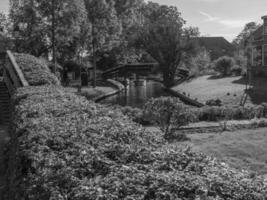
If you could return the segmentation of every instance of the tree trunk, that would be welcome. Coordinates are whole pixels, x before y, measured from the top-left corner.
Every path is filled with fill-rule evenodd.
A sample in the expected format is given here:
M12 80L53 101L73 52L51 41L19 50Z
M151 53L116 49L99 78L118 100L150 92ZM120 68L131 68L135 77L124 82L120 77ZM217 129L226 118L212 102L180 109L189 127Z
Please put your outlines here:
M173 86L175 83L175 71L177 71L172 68L174 67L162 67L163 78L163 82L165 86L166 87L168 88Z

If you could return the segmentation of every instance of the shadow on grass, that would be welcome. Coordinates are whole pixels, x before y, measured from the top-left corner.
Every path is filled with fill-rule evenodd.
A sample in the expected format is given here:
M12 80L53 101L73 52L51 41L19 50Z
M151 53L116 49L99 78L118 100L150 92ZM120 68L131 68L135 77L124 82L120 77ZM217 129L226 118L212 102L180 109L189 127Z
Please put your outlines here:
M228 76L215 75L211 75L213 76L208 77L208 80L213 80L226 78Z
M246 85L247 81L247 77L241 77L240 79L236 80L235 80L231 83L238 84Z

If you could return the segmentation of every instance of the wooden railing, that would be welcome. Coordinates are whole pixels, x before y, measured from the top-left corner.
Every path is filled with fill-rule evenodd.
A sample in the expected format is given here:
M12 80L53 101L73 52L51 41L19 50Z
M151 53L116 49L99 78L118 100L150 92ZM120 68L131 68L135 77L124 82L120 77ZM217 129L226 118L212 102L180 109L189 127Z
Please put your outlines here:
M29 86L29 85L25 78L23 73L17 63L13 54L9 51L7 51L6 55L4 71L4 81L8 89L10 95L12 95L17 88L22 87Z

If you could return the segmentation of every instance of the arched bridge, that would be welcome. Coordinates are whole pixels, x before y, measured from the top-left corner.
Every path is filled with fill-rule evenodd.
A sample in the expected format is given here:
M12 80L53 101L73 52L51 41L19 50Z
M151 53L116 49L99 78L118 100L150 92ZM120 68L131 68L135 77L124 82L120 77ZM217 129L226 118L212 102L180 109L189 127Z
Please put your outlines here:
M131 74L135 74L143 76L147 76L147 75L151 74L152 70L159 64L155 63L137 63L135 64L123 64L113 68L107 70L102 73L103 78L118 77L126 77ZM178 69L177 76L181 77L182 78L188 77L190 71L182 69Z
M138 63L134 64L122 64L118 66L107 70L102 73L103 78L107 78L116 76L125 77L133 73L140 75L147 75L151 73L153 68L159 64L156 63Z

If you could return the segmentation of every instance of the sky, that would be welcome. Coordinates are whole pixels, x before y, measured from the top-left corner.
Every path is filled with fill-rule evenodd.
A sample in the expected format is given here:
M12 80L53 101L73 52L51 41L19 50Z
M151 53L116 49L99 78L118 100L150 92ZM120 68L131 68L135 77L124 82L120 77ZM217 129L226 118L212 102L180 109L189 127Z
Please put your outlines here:
M158 3L169 5L176 6L181 13L183 18L187 21L187 26L192 26L199 27L200 32L202 36L224 36L227 40L232 41L238 34L242 30L246 23L253 21L261 23L261 16L267 15L267 0L151 0ZM8 4L9 0L0 0L0 12L4 12L7 13L9 5Z

